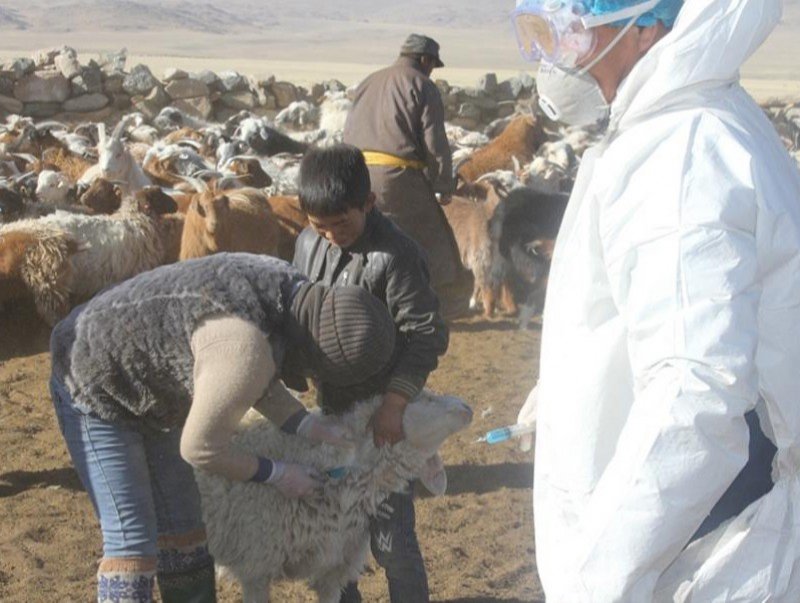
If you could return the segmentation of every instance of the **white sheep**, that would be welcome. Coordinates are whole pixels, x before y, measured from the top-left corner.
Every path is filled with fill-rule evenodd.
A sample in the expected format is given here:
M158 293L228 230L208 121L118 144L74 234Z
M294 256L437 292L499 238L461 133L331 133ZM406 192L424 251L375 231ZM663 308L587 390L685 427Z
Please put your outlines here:
M283 195L296 196L298 193L298 179L299 175L300 161L296 156L289 154L280 154L267 158L262 158L261 165L264 171L269 175L273 182L273 184L266 188L269 195Z
M325 93L324 99L320 105L320 110L319 127L328 133L328 136L334 136L338 133L343 132L348 114L352 107L352 101L345 91L337 92L329 91Z
M563 140L559 140L552 142L544 143L537 152L537 156L533 160L524 170L521 176L524 185L540 192L551 194L563 192L570 189L578 168L578 160L572 146Z
M319 121L320 113L319 108L307 101L294 101L278 113L274 119L275 125L285 128L287 127L295 129L307 129L315 127Z
M67 176L63 173L50 170L42 170L38 176L36 189L35 193L38 200L42 202L56 205L60 205L69 203L75 192L73 184Z
M309 131L290 133L290 137L302 143L319 147L328 147L342 142L344 128L348 113L352 107L352 102L345 92L325 92L325 96L319 108L319 129Z
M153 209L152 213L145 213L140 210L140 200L135 197L126 197L118 211L111 215L84 215L61 211L33 220L21 220L5 226L0 234L5 235L14 231L34 231L52 229L65 233L75 240L83 251L70 257L70 274L60 281L64 288L80 299L86 299L105 287L161 265L167 259L167 248L171 243L163 240L163 235L158 226L158 209Z
M101 176L109 180L121 182L123 196L130 195L152 183L123 142L122 137L128 126L140 119L138 115L134 114L123 117L113 131L110 137L106 136L105 127L102 123L98 125L99 140L98 145L99 159L97 164L89 168L79 180L79 186L88 187L97 177Z
M287 435L252 411L235 439L236 446L267 457L302 463L323 472L346 465L348 472L340 479L326 479L320 493L304 498L290 500L269 484L237 483L196 470L210 549L221 575L235 578L242 584L245 603L268 602L271 582L281 578L307 580L318 596L320 603L337 603L343 587L362 572L369 545L368 521L392 492L405 491L410 481L431 468L429 461L446 438L467 426L473 417L470 408L457 398L435 395L426 391L407 407L403 419L406 439L395 445L376 449L367 423L381 401L377 398L360 403L342 419L356 437L355 450L340 450L326 444L315 444L301 438Z
M192 116L173 106L168 106L163 108L153 120L153 125L163 132L167 132L180 129L187 126L199 130L211 126L209 122Z
M464 147L474 149L488 144L490 140L488 136L482 133L469 130L457 125L446 123L445 128L446 134L451 146Z

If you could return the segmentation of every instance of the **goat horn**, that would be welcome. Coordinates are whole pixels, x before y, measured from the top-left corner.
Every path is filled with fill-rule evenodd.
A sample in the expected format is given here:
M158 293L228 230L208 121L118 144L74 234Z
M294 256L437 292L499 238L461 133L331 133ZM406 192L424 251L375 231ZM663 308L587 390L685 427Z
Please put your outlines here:
M194 140L186 138L188 139L182 139L174 143L180 145L184 145L192 147L196 150L202 149L202 144Z
M198 178L186 176L180 176L180 179L188 183L194 188L196 192L201 193L206 192L210 190L208 184L204 181Z
M239 184L236 176L231 175L227 175L220 178L216 181L216 186L217 190L224 190L230 185L237 185Z
M216 178L223 177L223 174L215 170L211 169L203 169L195 172L193 177L207 177Z
M16 184L29 177L35 174L37 172L33 171L30 171L17 176L13 176L14 183Z
M120 140L123 134L130 124L137 120L137 114L129 114L122 117L116 126L112 133L112 138L115 139Z
M26 153L11 153L11 156L19 158L31 163L37 160L37 159L34 155Z
M68 130L69 128L64 124L54 120L42 122L35 124L35 129L38 131L53 129L59 129Z

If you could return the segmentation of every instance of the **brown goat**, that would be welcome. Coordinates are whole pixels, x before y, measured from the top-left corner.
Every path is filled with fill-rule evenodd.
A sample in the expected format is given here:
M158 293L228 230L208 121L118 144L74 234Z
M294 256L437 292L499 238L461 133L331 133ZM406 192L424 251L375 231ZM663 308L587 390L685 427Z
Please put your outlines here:
M484 147L476 151L465 160L458 168L457 172L459 177L466 182L475 182L480 176L493 171L504 169L514 169L514 157L522 164L530 161L537 150L546 139L542 126L536 118L530 115L520 115L512 120L500 135Z
M490 182L464 183L458 188L457 193L443 209L456 241L463 266L472 272L474 281L472 298L470 300L470 308L475 308L482 302L485 317L489 318L494 314L499 294L506 313L512 314L516 312L516 305L508 288L504 282L499 291L492 285L491 272L493 250L489 230L489 221L505 193Z
M309 224L307 216L300 207L299 198L295 196L271 196L267 200L280 227L280 233L277 256L290 262L293 258L296 238Z
M194 196L186 214L181 243L180 260L205 256L224 251L234 251L276 255L281 235L281 229L272 211L265 194L255 189L243 189L222 192L209 189Z

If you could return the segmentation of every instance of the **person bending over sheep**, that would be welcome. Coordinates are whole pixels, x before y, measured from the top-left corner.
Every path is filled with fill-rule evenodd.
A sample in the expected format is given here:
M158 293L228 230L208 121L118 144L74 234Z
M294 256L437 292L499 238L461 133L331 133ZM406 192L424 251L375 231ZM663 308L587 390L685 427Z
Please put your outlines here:
M274 258L245 254L220 254L154 269L104 291L56 325L51 338L52 368L51 389L60 428L80 478L90 496L102 528L104 556L98 570L97 599L101 602L150 602L156 573L162 601L202 603L216 601L213 561L208 551L193 468L200 468L231 480L261 482L289 497L307 496L319 486L318 476L308 467L242 452L229 444L236 428L248 408L254 407L284 431L311 440L347 444L349 434L335 418L309 414L278 380L312 376L344 388L380 373L391 359L396 333L389 313L377 298L359 287L328 287L310 282L290 265Z
M318 384L321 405L326 412L337 414L347 411L355 400L363 399L377 391L383 394L381 405L374 415L373 428L375 445L394 444L403 439L403 414L408 401L420 391L448 345L448 330L439 313L439 302L430 284L427 262L419 245L406 235L375 207L375 194L370 191L370 174L361 151L354 146L343 144L324 149L309 149L301 163L298 182L301 208L308 214L310 227L302 232L296 243L294 264L312 280L335 288L358 284L388 307L394 319L397 345L394 359L387 373L358 387L341 388L323 376ZM370 524L372 551L377 561L386 571L392 603L425 603L428 599L427 576L415 533L413 497L410 493L392 493L381 517L374 517ZM443 493L445 476L437 455L424 485ZM342 603L362 601L356 585L350 583L342 597Z

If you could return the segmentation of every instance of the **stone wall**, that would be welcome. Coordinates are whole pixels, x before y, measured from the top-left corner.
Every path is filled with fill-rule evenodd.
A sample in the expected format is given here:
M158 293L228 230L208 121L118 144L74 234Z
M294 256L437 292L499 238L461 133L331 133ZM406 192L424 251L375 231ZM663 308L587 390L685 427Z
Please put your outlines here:
M36 52L32 58L19 58L0 65L0 118L15 113L40 119L53 118L67 120L105 120L120 112L139 111L151 120L165 106L172 105L193 116L205 120L222 121L241 110L271 117L294 101L307 101L318 105L327 91L346 91L346 86L335 79L315 84L309 89L272 78L256 79L233 71L188 73L179 69L168 69L159 80L146 65L139 64L127 69L125 51L82 64L75 50L65 46ZM436 80L446 107L448 121L470 129L478 129L495 119L513 114L519 101L530 101L535 81L527 74L499 82L494 74L484 75L476 87L466 88L451 86L444 80Z

